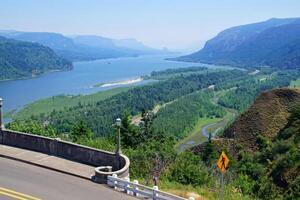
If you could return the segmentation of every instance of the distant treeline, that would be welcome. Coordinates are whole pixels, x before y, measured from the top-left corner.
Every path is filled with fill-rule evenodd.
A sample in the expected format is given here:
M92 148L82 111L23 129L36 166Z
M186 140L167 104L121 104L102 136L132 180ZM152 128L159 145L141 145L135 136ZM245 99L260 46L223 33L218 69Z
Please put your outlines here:
M219 99L218 103L226 107L235 109L241 112L245 110L254 100L261 92L272 89L277 88L285 87L289 85L291 81L296 79L300 76L300 72L297 70L285 70L283 71L279 71L274 73L270 76L261 80L254 77L250 78L239 83L235 85L236 88L229 91L223 96Z
M151 76L165 75L181 73L192 72L194 72L206 70L209 68L205 67L200 67L196 66L194 67L178 68L173 69L169 69L161 71L153 71L151 74Z
M183 75L189 75L193 73L198 73L204 72L210 70L206 67L196 66L191 66L193 67L176 68L172 69L168 69L160 71L152 71L150 75L146 75L141 78L145 79L149 79L164 80L169 78L178 76Z

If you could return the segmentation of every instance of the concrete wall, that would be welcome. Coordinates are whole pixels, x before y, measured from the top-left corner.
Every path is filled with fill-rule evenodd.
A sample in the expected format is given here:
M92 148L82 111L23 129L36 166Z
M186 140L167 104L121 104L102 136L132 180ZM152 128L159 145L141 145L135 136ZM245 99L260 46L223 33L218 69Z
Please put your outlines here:
M118 176L123 177L128 176L129 170L129 160L126 156L122 155L117 155L114 153L96 149L64 141L51 138L24 133L9 130L3 129L5 130L0 130L0 143L5 145L17 147L47 154L56 156L70 160L90 165L95 167L106 166L112 166L112 173L118 174Z

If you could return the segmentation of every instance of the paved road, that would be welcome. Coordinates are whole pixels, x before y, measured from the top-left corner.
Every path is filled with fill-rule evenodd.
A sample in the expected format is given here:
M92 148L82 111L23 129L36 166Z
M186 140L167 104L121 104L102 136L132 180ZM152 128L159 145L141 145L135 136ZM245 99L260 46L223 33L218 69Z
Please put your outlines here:
M218 123L211 123L213 124L209 124L202 127L201 130L202 135L203 135L207 138L209 138L209 133L207 132L207 128L208 128L217 124ZM212 137L214 137L214 134L212 134Z
M5 158L0 158L0 200L12 200L16 199L21 200L70 200L134 200L134 198L106 187L106 186L97 184L90 181L53 171Z

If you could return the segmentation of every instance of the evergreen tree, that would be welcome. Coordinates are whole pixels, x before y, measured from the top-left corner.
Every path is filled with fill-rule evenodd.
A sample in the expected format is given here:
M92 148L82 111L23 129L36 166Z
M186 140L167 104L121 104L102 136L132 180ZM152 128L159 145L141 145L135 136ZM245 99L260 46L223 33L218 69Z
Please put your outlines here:
M87 126L83 121L81 121L77 124L73 125L73 126L70 133L71 138L73 142L78 143L83 143L87 142L91 140L93 136L93 132Z
M153 136L153 132L152 127L154 116L153 112L144 110L142 112L142 117L140 127L142 131L142 137L144 141Z
M123 145L134 148L139 144L140 140L140 134L138 129L139 128L132 124L132 122L131 117L129 112L127 111L125 111L122 118L121 125L121 140Z
M205 146L202 158L204 162L210 164L212 160L216 157L216 153L214 149L214 146L212 142L212 136L210 132L209 135L209 136L207 144Z

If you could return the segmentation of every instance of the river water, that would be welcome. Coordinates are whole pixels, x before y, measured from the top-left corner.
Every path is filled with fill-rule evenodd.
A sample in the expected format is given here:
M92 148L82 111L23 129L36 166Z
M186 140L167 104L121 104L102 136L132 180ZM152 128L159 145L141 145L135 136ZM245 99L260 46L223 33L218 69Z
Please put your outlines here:
M4 100L4 110L8 111L22 108L26 104L33 102L39 99L61 94L88 94L118 86L115 85L111 87L93 87L95 84L115 82L136 79L141 76L149 74L155 70L163 70L169 68L174 68L196 66L201 66L218 67L199 63L190 63L165 60L165 58L174 57L177 55L172 55L165 55L145 56L125 58L107 59L93 61L79 62L74 62L74 69L70 71L56 72L48 73L36 78L31 79L7 81L0 82L0 95ZM142 84L141 83L133 83L135 84Z

